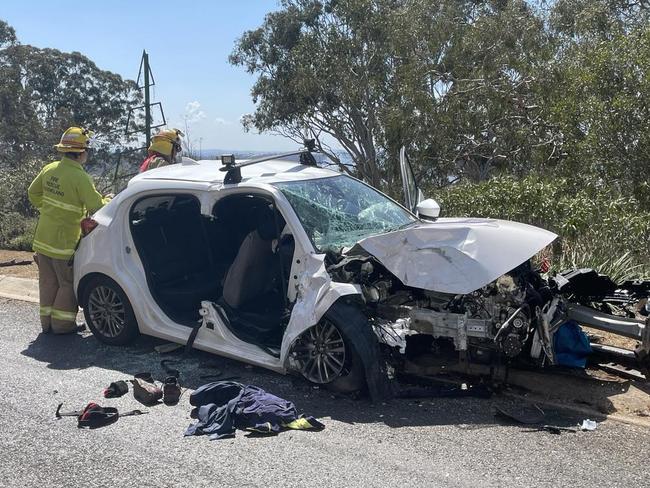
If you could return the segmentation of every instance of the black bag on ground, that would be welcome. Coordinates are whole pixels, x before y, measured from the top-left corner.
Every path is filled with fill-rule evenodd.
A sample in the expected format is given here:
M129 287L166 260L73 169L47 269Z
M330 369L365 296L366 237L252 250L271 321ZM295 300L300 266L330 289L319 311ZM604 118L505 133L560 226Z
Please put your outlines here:
M58 419L68 416L71 417L77 417L78 424L78 428L86 428L93 429L109 425L116 422L120 416L117 409L113 407L103 407L91 401L82 411L61 412L62 403L59 404L54 415ZM139 415L149 413L145 411L134 410L125 412L121 415L122 417Z
M93 429L109 425L115 422L119 419L119 414L117 409L113 407L102 407L95 403L91 402L84 408L78 418L78 428L88 428Z

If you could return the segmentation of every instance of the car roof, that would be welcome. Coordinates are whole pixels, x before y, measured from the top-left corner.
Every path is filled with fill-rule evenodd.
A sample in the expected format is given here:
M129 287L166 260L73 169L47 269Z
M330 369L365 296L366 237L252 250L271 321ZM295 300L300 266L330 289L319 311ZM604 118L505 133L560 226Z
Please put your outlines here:
M221 161L215 160L208 160L194 161L184 157L183 163L173 164L150 170L135 176L130 180L129 185L138 182L157 180L170 182L171 181L208 184L222 187L226 172L221 170L222 166ZM242 183L263 183L270 184L282 182L304 180L336 176L341 174L327 169L311 166L306 166L294 161L282 160L272 160L270 161L262 162L241 168ZM245 164L246 160L242 160L237 162Z

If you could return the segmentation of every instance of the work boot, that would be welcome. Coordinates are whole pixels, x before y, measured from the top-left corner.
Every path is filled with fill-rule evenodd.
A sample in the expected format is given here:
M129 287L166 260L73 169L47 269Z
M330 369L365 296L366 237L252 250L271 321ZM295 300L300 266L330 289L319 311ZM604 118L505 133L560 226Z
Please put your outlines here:
M148 406L155 405L162 398L163 394L162 390L153 383L153 380L150 374L139 374L132 380L134 397L137 400L141 403ZM151 382L146 380L151 379Z
M169 406L177 404L180 398L181 394L181 389L177 377L173 376L168 376L165 380L163 387L163 402Z

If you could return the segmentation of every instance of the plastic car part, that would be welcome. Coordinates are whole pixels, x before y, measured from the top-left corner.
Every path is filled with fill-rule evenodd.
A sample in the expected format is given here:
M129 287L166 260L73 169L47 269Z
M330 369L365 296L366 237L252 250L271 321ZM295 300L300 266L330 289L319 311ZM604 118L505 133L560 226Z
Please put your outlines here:
M567 312L569 317L574 319L580 323L588 325L593 328L614 333L622 336L627 337L641 341L650 339L646 331L646 324L635 319L615 316L598 311L592 308L577 304L571 303L567 303Z
M589 307L572 303L567 304L567 315L578 322L589 326L596 329L639 340L641 343L635 352L640 359L646 361L650 355L650 319L646 319L645 323L638 320L615 316L603 313Z

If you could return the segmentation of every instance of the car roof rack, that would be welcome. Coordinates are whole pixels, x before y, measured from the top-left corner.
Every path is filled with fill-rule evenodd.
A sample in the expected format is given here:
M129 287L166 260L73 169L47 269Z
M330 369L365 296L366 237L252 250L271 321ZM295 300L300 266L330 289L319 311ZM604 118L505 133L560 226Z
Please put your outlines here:
M317 167L317 163L313 155L315 151L315 139L305 140L304 147L299 150L285 153L261 157L241 163L237 164L233 154L220 156L223 165L219 170L227 172L224 179L224 184L234 184L242 181L241 168L264 162L296 155L300 155L300 164Z

